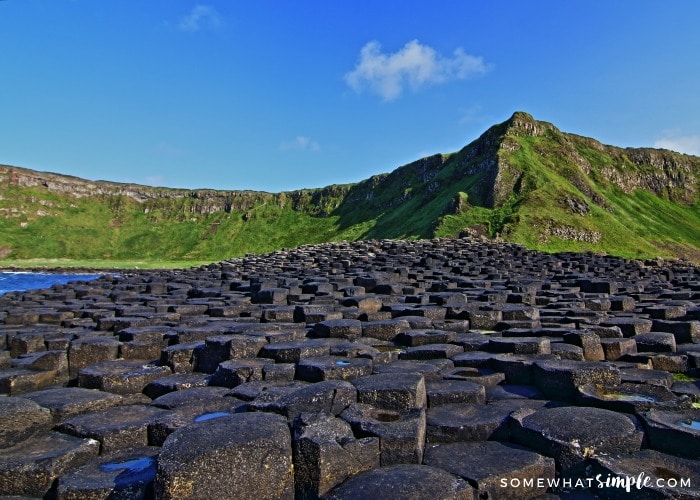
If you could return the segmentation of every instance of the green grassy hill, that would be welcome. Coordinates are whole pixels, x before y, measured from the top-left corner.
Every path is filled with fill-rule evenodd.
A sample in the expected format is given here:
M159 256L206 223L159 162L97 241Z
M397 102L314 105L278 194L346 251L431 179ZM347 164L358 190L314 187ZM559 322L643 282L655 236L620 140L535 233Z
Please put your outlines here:
M471 233L500 238L545 251L595 251L630 257L680 257L700 262L699 158L663 150L618 148L603 145L592 139L567 134L524 113L515 113L508 121L495 126L457 153L431 156L355 184L273 194L247 191L181 190L85 180L13 167L0 167L0 263L17 259L142 260L159 261L190 260L218 260L309 243L374 238L420 238Z

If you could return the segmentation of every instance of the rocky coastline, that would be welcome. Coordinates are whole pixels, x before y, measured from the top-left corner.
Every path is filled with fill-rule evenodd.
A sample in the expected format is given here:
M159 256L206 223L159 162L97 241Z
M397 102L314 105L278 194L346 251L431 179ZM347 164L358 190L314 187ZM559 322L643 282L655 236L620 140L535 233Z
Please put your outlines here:
M123 271L89 282L0 295L0 496L73 499L112 498L455 498L700 498L700 269L680 262L634 261L592 254L543 254L515 245L466 238L413 241L386 240L312 245L182 270Z

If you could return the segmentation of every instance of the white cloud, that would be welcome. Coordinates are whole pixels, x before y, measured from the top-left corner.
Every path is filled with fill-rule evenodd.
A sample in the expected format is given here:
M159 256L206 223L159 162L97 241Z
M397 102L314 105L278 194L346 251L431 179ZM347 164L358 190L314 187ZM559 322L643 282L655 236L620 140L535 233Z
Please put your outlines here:
M285 141L280 144L280 150L295 150L317 152L320 150L320 146L318 142L312 140L308 137L304 136L297 136L296 138L290 141Z
M700 135L692 136L684 136L676 134L668 134L655 142L653 147L668 149L686 154L700 156Z
M177 29L181 31L193 33L206 28L215 29L221 26L222 22L222 18L216 9L210 6L198 4L187 15L180 19L177 25Z
M412 40L398 51L392 54L382 53L380 44L375 41L369 42L361 49L359 60L354 70L345 75L345 82L358 93L367 87L386 101L397 99L407 84L414 90L426 85L438 84L453 80L463 79L484 74L489 69L484 63L482 58L466 54L462 48L457 48L451 57L443 57L429 46L421 44L418 40Z

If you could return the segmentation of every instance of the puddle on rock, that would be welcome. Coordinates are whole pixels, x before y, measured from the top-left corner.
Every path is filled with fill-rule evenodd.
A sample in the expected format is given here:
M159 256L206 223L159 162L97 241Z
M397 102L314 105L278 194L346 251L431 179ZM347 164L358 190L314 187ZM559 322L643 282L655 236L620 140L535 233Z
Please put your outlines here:
M652 396L634 393L606 393L599 396L604 400L617 401L632 402L636 402L643 403L641 402L655 403L659 401L658 399Z
M700 431L700 421L694 420L682 420L684 421L679 421L679 424L684 427L687 428L694 430Z
M119 470L138 471L143 471L155 465L155 458L151 457L144 457L122 462L112 462L100 465L100 469L105 472L110 472Z
M401 347L394 346L388 345L374 345L373 348L380 352L387 352L400 351L405 350Z
M194 418L193 422L199 422L206 421L231 415L230 412L219 411L221 412L215 412L205 413Z

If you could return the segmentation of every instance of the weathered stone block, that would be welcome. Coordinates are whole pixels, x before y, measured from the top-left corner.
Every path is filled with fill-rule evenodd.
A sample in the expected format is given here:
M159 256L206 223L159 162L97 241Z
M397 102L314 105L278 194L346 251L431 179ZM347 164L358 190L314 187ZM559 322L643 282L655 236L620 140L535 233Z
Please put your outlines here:
M294 498L294 488L291 437L287 422L280 416L261 413L244 413L196 423L174 432L165 442L158 460L155 491L156 497L165 499L238 498Z

